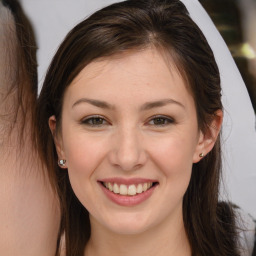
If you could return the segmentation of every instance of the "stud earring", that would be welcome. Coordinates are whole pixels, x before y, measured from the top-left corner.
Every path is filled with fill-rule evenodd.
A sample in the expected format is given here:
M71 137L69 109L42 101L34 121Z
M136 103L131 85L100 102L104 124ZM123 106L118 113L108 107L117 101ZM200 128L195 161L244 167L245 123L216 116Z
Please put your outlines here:
M201 152L199 155L200 158L203 158L204 156L203 152L202 154Z
M66 160L62 159L61 159L58 161L58 165L61 167L65 167Z

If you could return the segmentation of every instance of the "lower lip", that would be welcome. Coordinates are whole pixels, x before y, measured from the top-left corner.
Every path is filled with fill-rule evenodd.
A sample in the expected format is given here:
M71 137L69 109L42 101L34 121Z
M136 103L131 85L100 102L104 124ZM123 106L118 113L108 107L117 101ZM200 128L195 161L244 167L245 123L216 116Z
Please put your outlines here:
M119 205L124 206L134 206L140 204L148 199L152 194L156 187L156 185L152 187L146 191L139 194L137 194L133 196L128 196L117 194L116 194L112 192L106 188L100 183L100 185L103 191L108 198L113 202Z

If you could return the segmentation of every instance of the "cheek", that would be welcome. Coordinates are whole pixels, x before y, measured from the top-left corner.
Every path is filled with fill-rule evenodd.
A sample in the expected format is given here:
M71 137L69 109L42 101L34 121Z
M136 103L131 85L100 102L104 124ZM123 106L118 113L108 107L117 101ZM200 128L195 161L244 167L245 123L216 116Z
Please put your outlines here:
M73 132L71 136L66 136L63 144L64 146L65 157L66 157L69 176L70 182L74 191L79 199L82 200L81 195L83 198L84 192L90 193L92 189L91 185L91 181L94 177L95 171L102 162L104 158L105 154L104 140L97 139L92 136L86 136L86 134L77 132Z
M161 187L161 196L155 206L161 208L161 213L158 217L161 215L164 219L168 214L170 215L182 207L183 198L185 193L187 189L191 178L191 174L193 161L193 154L194 144L191 140L187 139L181 139L185 136L179 136L176 133L175 136L166 137L160 141L156 139L151 141L151 146L149 150L150 157L154 164L153 168L158 170L158 175Z
M177 203L181 202L184 195L190 182L193 162L193 157L196 145L195 140L188 137L180 136L179 137L177 133L176 136L171 136L160 141L153 143L150 152L151 158L156 168L161 171L163 179L161 179L164 185L166 198L169 198L170 202Z
M103 143L97 143L97 141L91 139L84 136L76 136L71 139L67 140L65 144L64 145L64 149L68 167L69 171L79 173L82 175L91 175L91 174L96 167L98 165L99 165L103 158L104 154L103 147Z
M71 186L75 194L84 207L88 209L94 209L93 205L94 205L92 198L95 193L95 187L93 187L94 182L91 182L95 180L95 174L98 167L102 162L105 155L104 148L102 142L97 144L97 140L90 139L85 136L73 136L73 138L67 138L64 145L65 154L67 159L68 173Z
M151 158L158 167L163 171L166 176L172 175L174 176L178 175L182 175L182 173L190 173L192 168L193 161L193 157L195 150L196 145L194 141L189 138L183 137L176 135L177 136L172 136L164 138L160 141L152 141L150 151Z

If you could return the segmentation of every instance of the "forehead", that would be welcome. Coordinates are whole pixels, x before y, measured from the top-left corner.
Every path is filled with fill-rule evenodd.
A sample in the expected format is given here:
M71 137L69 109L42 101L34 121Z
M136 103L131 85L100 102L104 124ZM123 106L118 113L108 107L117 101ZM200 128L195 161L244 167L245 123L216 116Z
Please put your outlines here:
M187 98L189 93L183 77L180 74L172 59L168 57L161 52L151 48L149 48L144 50L127 52L113 56L96 60L90 63L80 72L67 89L65 97L72 98L84 94L94 97L103 97L106 95L122 96L124 90L126 94L133 95L134 97L139 95L144 96L148 95L150 96L161 97L165 94L180 94Z

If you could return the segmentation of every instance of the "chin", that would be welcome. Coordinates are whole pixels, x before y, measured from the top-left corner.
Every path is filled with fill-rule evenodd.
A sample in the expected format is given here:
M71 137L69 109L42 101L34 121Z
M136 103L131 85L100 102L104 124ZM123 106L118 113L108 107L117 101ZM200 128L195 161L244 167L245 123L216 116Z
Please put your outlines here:
M119 214L119 216L113 217L112 216L111 221L109 220L104 221L103 225L109 230L110 230L114 233L122 235L137 235L142 233L150 229L153 225L153 223L149 223L149 218L146 216L141 216L143 215L132 213L134 214L128 213L124 214Z
M112 232L121 235L138 235L143 233L148 230L148 227L143 226L139 225L137 225L133 223L134 224L120 225L110 226L107 228L111 229Z

